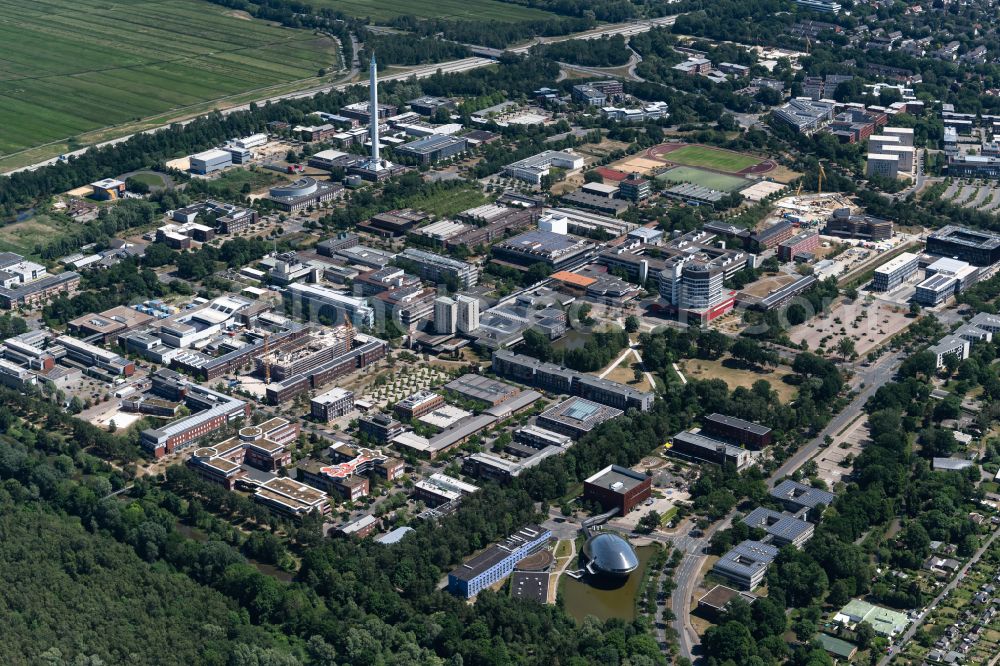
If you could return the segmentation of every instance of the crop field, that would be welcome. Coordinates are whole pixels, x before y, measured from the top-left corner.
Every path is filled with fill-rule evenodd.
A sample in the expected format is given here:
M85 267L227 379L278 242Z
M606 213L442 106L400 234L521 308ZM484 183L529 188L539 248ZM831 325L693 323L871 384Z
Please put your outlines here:
M730 173L737 173L760 162L759 158L734 152L698 145L688 145L672 151L666 155L665 159L678 164L696 167L702 167Z
M336 41L305 31L288 29L240 17L224 8L197 0L42 0L35 2L0 0L0 44L0 159L22 150L225 97L281 84L315 79L319 69L337 66L339 59Z
M473 21L489 21L512 22L550 19L554 18L554 14L541 10L494 0L435 0L431 2L415 2L409 0L312 0L309 4L317 8L330 8L353 16L385 22L402 15L411 15L421 18L462 19Z
M673 167L656 178L656 179L674 183L681 183L686 182L724 192L733 192L749 184L747 179L686 166Z

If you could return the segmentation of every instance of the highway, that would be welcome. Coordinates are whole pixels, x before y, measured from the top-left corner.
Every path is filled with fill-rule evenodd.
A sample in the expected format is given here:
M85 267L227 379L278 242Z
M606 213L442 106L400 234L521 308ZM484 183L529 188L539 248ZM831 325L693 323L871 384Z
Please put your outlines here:
M866 402L879 388L891 380L902 359L902 352L884 355L868 367L857 367L852 381L857 392L853 400L839 413L832 418L825 428L777 469L768 479L768 487L773 488L779 480L791 474L813 457L823 445L827 436L834 437L861 413ZM713 534L728 527L736 513L735 509L724 519L710 526L700 538L683 537L674 541L675 546L685 552L685 557L675 572L676 588L671 599L671 608L675 616L673 625L678 635L681 656L691 659L695 648L700 641L690 622L691 599L700 578L700 571L707 557L704 552Z
M629 22L620 24L610 24L579 33L549 37L541 37L522 45L505 49L500 49L471 44L464 44L476 55L481 55L489 57L498 57L505 53L523 54L538 45L573 40L588 40L620 35L627 38L637 34L643 33L657 27L665 27L673 25L676 20L676 15L659 18Z
M379 77L381 82L408 79L412 77L419 79L426 78L438 73L457 73L467 71L495 63L495 59L505 51L469 45L477 55L452 61L414 67L400 72ZM523 54L539 43L577 39L593 39L620 34L626 37L648 31L653 28L672 25L677 17L672 16L654 19L602 26L585 32L544 39L508 49L510 53ZM335 90L342 91L351 86L368 86L367 80L355 82L351 80L357 72L357 63L353 62L350 71L338 83L326 84L304 90L264 98L218 110L224 115L249 109L251 104L262 105L271 102L305 98ZM80 156L92 148L111 146L124 142L139 134L151 134L176 124L183 126L202 116L207 115L207 111L184 121L172 122L139 132L129 134L73 151L65 153L66 157ZM55 157L23 167L2 172L3 176L23 171L30 171L59 162L59 158ZM355 41L352 36L355 58L360 51L360 44Z

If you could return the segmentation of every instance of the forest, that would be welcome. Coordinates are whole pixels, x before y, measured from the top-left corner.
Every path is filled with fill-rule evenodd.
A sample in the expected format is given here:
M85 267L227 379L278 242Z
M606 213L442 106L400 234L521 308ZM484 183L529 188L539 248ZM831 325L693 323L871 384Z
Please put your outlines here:
M372 54L377 54L377 61L380 68L396 65L414 65L440 62L468 57L470 53L469 49L463 45L430 37L421 37L404 33L389 35L379 35L370 32L363 36L364 46L361 56L362 62L368 62Z
M183 574L148 565L135 551L112 538L85 530L78 522L31 502L28 488L8 483L0 491L0 567L4 572L4 589L0 596L0 620L4 627L4 640L0 642L0 662L7 664L36 663L53 665L156 664L185 666L196 663L209 665L294 664L299 660L285 660L287 639L251 624L231 598L198 584Z
M627 47L625 39L620 35L591 40L568 40L549 44L541 48L541 53L546 57L561 62L590 67L615 67L624 65L629 62L631 53Z

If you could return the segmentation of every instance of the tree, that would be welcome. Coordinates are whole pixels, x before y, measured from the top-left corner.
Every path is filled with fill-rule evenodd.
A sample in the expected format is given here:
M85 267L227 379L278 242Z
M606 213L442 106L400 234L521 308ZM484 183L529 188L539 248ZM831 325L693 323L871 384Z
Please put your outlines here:
M837 350L841 357L845 359L856 357L855 344L854 339L849 337L841 337L837 344Z
M915 377L919 375L930 377L934 375L937 369L937 358L932 352L926 351L922 351L907 357L900 366L899 373L902 377Z
M634 315L629 315L625 321L625 328L626 332L630 333L634 333L638 331L640 326L640 321L638 317Z
M749 630L745 625L735 621L729 621L722 625L710 627L704 634L704 645L706 654L713 656L720 663L730 660L738 664L748 663L751 658L756 656L756 647Z
M729 350L730 346L730 339L724 334L714 329L710 329L700 333L696 342L699 356L713 360L717 359Z
M867 649L871 644L876 635L875 631L872 625L866 621L863 621L855 626L855 640L859 648L863 650Z
M133 177L128 177L125 181L126 189L131 192L138 194L147 194L150 192L150 188L148 184Z
M797 639L802 642L807 642L815 635L818 630L817 623L811 619L806 617L801 617L792 623L792 627Z
M733 358L754 366L763 365L777 365L777 357L774 353L764 349L758 342L745 338L739 338L730 348L729 352Z
M847 581L843 579L839 579L832 584L826 599L827 603L836 608L840 608L851 600L851 596Z
M662 518L658 511L652 510L643 516L638 522L637 527L639 531L646 533L650 533L659 527Z

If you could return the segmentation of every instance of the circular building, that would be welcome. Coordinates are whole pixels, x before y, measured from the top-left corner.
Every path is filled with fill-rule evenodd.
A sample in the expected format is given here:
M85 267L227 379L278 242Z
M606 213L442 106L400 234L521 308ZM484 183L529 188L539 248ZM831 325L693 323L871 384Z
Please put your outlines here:
M317 182L314 178L308 177L303 177L290 184L283 184L271 188L269 192L271 198L296 198L310 195L316 192L320 188Z
M586 569L590 574L619 578L627 577L631 573L639 566L639 559L629 542L617 534L603 532L591 536L583 547L583 555L586 561Z

